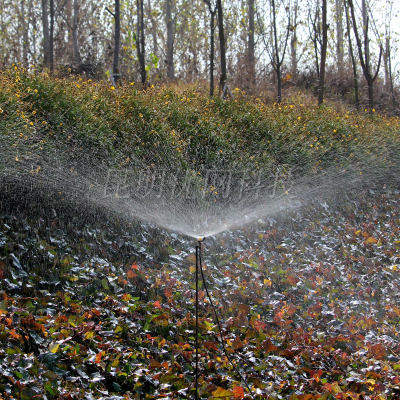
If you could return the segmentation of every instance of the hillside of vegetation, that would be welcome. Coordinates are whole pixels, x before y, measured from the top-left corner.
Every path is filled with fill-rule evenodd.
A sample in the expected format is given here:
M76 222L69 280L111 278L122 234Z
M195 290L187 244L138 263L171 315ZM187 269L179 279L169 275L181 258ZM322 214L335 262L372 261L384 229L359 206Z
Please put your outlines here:
M18 68L0 73L0 397L6 399L194 399L194 240L97 208L92 213L66 192L73 189L51 180L51 162L70 167L78 174L99 165L124 169L138 162L202 172L199 168L260 168L273 165L293 167L294 175L314 174L337 165L358 167L375 177L338 201L332 198L262 220L254 225L206 239L204 246L205 276L220 318L227 351L222 350L213 311L201 285L200 347L200 399L280 399L303 400L353 399L394 400L400 397L399 295L400 291L399 148L399 118L351 112L339 104L329 104L319 108L303 93L282 104L267 104L236 89L232 100L211 99L201 87L150 87L144 92L129 84L122 87L79 79L55 79L43 74L30 74ZM242 381L227 358L227 353L247 382Z
M249 164L279 162L308 168L322 163L326 166L346 157L358 157L380 149L383 155L390 145L398 142L399 118L364 112L357 113L349 110L343 105L334 103L318 107L308 94L301 91L282 104L271 103L265 104L260 98L251 98L237 88L233 90L234 98L227 102L217 97L207 97L205 88L189 87L151 87L146 90L136 90L133 82L120 87L115 87L106 82L97 82L80 78L61 79L51 78L46 74L30 73L15 67L0 74L1 140L9 140L10 145L19 148L45 149L56 146L65 149L71 154L89 153L93 163L100 161L113 165L127 165L131 159L140 159L148 164L154 162L165 162L167 157L184 166Z

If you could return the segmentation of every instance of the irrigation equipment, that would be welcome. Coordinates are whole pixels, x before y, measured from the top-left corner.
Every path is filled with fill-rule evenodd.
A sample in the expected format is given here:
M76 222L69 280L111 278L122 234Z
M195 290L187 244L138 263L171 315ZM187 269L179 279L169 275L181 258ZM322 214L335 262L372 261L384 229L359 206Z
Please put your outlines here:
M203 270L202 256L204 236L197 237L197 243L195 249L196 262L195 271L195 399L199 400L199 392L198 388L199 380L199 272L200 272L203 285L207 295L207 297L213 310L215 319L218 329L222 348L224 354L236 373L238 377L244 384L248 390L251 398L255 398L247 381L232 360L226 348L221 325L214 303L208 289Z
M201 264L202 256L201 258L202 248L202 242L204 239L204 237L199 237L197 242L196 249L196 255L195 278L195 336L195 399L198 400L198 388L199 366L199 356L198 358L199 346L198 340L199 328L198 324L199 320L199 269L201 269Z

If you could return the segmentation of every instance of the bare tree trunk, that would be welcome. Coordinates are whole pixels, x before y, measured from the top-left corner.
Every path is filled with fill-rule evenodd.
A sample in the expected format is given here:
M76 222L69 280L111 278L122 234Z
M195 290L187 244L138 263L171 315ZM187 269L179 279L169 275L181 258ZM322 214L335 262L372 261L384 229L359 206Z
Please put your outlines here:
M46 69L50 67L50 34L49 30L48 11L48 0L42 0L42 18L43 40L43 65Z
M143 0L137 0L136 5L137 3L137 26L136 45L138 58L139 62L141 79L142 85L145 86L147 79L147 73L145 63L145 48L144 25L144 9Z
M31 1L27 4L29 4L28 9L28 15L29 23L32 27L33 32L37 31L37 21L33 5ZM37 62L36 55L37 57L37 40L36 35L32 35L31 40L31 45L28 49L28 53L30 54L32 62L35 65Z
M214 59L215 51L215 18L216 12L215 10L211 13L210 22L210 96L214 96L214 75L215 63Z
M292 32L290 43L290 50L291 67L290 65L291 70L291 74L293 78L297 77L298 68L297 61L298 63L297 56L297 46L298 42L297 35L297 26L298 6L298 2L299 1L295 0L293 7L293 20L290 28Z
M324 97L325 77L326 56L327 50L327 33L328 29L327 20L327 0L322 0L322 40L321 51L320 72L319 76L318 97L318 103L320 106L323 102Z
M281 66L281 62L279 54L278 41L277 36L276 15L275 0L271 0L272 7L273 27L274 53L273 57L275 59L273 63L274 68L276 73L277 83L277 102L280 103L282 99L282 79Z
M255 70L255 7L254 0L248 0L248 24L249 22L248 30L248 52L247 56L248 70L248 85L249 89L254 88L256 83L255 78L256 73Z
M369 70L370 68L370 55L368 31L369 27L369 20L367 7L366 0L362 0L362 16L363 26L362 26L364 41L364 51L367 69Z
M391 56L391 49L390 38L388 35L385 40L385 49L383 53L384 66L385 80L385 88L390 94L391 101L393 108L396 105L394 91L393 77L392 73Z
M175 24L172 16L173 0L166 0L166 14L167 36L167 77L171 80L175 79L174 63L173 58L174 52Z
M359 101L359 87L358 80L357 65L356 60L354 54L353 46L351 38L351 30L349 13L346 1L344 3L345 7L345 11L346 21L348 40L348 44L351 61L353 74L354 95L354 99L355 103L357 109L359 109L360 104Z
M67 58L71 66L73 65L73 14L72 10L73 8L72 4L72 0L65 0L64 12L64 16L67 26L67 43L68 53Z
M316 10L314 15L311 14L311 9L309 10L308 15L308 20L310 25L311 25L309 37L313 44L315 68L318 80L320 76L320 69L319 50L320 44L321 28L320 13L319 4L319 0L317 0Z
M379 58L377 68L374 76L371 71L370 61L369 44L368 32L369 24L369 19L365 0L362 1L363 31L364 47L362 44L359 33L358 31L353 2L353 0L347 0L350 10L354 34L355 34L360 61L364 76L367 82L368 88L368 94L369 110L371 114L374 106L374 95L373 84L378 75L380 67L382 56L382 46L380 46Z
M20 16L22 32L23 41L22 46L22 61L25 68L29 67L28 66L28 48L29 42L28 44L29 39L28 37L29 21L26 17L25 6L25 0L21 0L20 3Z
M209 89L210 96L214 96L214 83L215 55L215 17L217 13L217 9L216 4L213 8L210 0L203 0L208 7L210 14L210 56L209 54L210 62L209 72L210 86L210 91Z
M226 55L226 46L224 30L223 13L222 4L222 0L217 0L218 25L219 38L220 48L220 56L221 72L219 88L220 95L224 97L226 93L227 87L226 88L227 78Z
M383 53L383 60L384 72L385 82L384 80L385 89L387 90L389 87L390 80L389 79L389 42L388 38L386 38L385 43L385 49Z
M148 0L148 14L150 17L152 34L153 42L153 52L157 57L159 53L158 45L157 36L157 27L155 19L152 13L151 2L151 0Z
M78 40L78 23L79 9L79 5L78 0L74 0L73 7L73 39L73 66L76 68L80 66L81 60L79 49Z
M373 82L370 76L370 67L371 69L370 60L370 54L368 30L369 26L369 20L367 7L366 0L362 0L362 8L361 6L362 14L363 27L364 39L364 53L365 57L364 61L368 77L366 77L368 88L369 109L372 110L374 103L374 99Z
M336 41L337 63L337 67L340 77L342 77L344 72L344 48L343 43L344 39L343 30L343 0L335 0L336 16Z
M120 77L119 68L119 64L120 42L120 0L115 0L115 7L114 16L115 24L114 41L114 45L113 68L113 79L115 83L117 83Z
M55 17L54 0L50 0L50 26L49 35L50 33L49 40L49 59L50 73L53 74L54 70L54 27Z

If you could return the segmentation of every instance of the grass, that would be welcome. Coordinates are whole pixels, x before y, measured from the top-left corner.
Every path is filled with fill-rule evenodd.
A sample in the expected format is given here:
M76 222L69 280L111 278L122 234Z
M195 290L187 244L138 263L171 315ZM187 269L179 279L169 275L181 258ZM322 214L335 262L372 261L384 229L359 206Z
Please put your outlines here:
M130 160L138 158L149 164L154 163L175 162L193 169L202 166L262 165L274 163L302 166L307 169L320 165L327 166L342 159L379 150L382 154L394 143L398 143L399 118L375 114L357 113L331 103L318 108L307 96L296 95L282 104L271 103L267 104L236 89L232 100L224 101L216 97L210 98L200 89L193 87L151 87L146 90L136 90L134 84L115 87L106 82L96 82L79 78L51 78L46 73L27 72L17 66L0 74L0 131L3 137L8 137L16 147L22 144L25 148L40 143L41 147L64 146L72 153L90 153L92 162L105 161L113 165L129 164Z

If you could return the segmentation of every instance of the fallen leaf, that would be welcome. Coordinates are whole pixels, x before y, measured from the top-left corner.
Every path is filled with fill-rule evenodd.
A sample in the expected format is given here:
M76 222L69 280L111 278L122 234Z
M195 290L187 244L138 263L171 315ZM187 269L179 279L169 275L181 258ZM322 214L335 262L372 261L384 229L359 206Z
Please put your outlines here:
M234 386L233 390L233 394L235 399L243 399L244 397L244 390L242 386Z
M229 398L233 396L233 392L229 390L227 390L221 387L218 387L213 393L212 391L213 398Z

